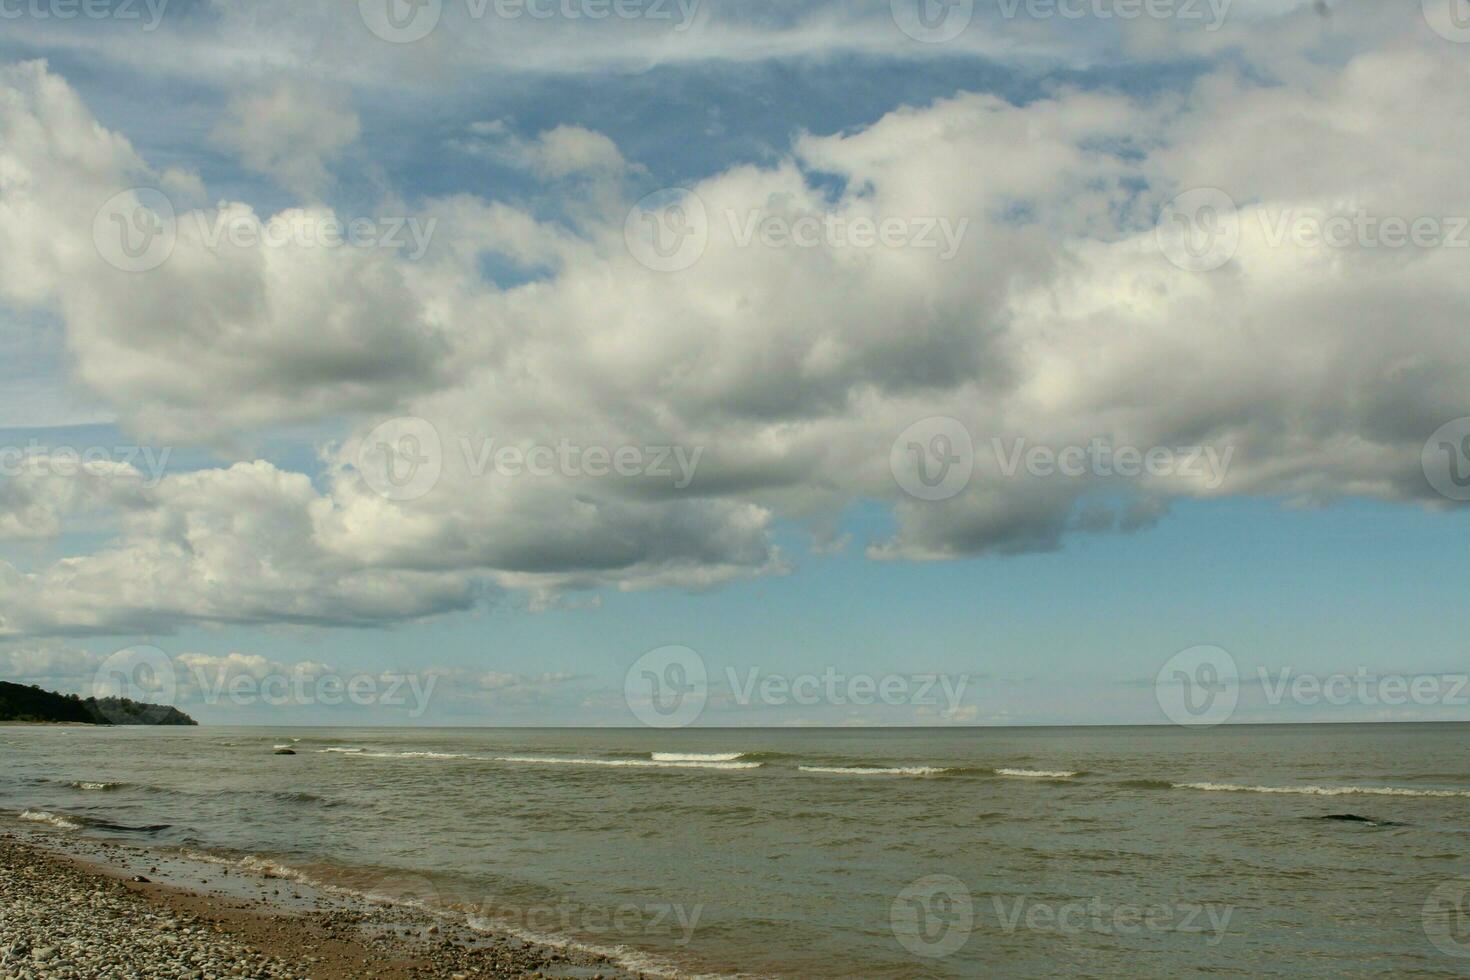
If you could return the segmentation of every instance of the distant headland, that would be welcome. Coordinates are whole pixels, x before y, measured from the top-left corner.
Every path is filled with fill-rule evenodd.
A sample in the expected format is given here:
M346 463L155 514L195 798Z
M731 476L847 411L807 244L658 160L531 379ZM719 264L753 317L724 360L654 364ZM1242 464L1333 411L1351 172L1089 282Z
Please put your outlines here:
M198 725L194 719L173 707L138 702L116 697L83 699L76 695L64 695L39 688L0 681L0 722L61 723L104 725Z

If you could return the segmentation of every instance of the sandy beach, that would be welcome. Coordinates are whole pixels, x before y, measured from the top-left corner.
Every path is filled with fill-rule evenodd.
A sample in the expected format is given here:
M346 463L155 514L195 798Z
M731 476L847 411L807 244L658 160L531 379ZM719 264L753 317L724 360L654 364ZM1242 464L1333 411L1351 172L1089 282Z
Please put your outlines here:
M140 848L94 841L83 844L36 835L0 834L0 979L34 978L176 977L201 979L234 977L338 980L369 975L383 978L572 977L610 980L638 976L620 971L595 954L565 951L477 931L460 922L408 908L323 892L278 878L167 858Z

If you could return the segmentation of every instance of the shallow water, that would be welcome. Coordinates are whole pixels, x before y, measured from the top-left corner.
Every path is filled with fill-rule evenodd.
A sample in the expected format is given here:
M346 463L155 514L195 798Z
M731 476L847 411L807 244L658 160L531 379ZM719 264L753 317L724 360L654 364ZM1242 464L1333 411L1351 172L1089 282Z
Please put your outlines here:
M619 951L630 964L677 973L906 977L1068 973L1127 975L1202 972L1327 976L1364 970L1459 975L1470 969L1470 903L1462 904L1470 798L1467 725L1233 727L1200 732L1168 728L904 730L469 730L0 728L0 811L30 826L176 848L473 916L479 924ZM275 744L292 744L298 755L272 755Z

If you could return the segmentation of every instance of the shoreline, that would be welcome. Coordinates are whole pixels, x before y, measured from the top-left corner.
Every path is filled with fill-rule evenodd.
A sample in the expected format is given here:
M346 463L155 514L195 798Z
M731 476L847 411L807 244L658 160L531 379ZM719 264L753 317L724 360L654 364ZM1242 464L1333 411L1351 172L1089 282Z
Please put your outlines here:
M209 863L94 838L84 840L0 829L0 960L0 978L147 976L307 978L314 980L347 980L365 975L401 980L537 977L589 980L637 980L646 974L628 972L601 954L528 942L514 937L472 929L465 921L407 906L327 891L277 875Z

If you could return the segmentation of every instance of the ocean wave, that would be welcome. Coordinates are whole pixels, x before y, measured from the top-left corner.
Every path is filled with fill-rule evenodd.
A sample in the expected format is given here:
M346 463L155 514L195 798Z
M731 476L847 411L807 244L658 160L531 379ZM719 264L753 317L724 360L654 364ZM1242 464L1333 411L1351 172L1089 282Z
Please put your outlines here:
M946 767L917 766L903 767L882 767L808 766L797 766L800 771L816 773L850 775L896 775L919 776L936 775L952 771Z
M365 750L359 747L339 747L329 747L317 750L318 753L355 754L363 753Z
M484 755L467 755L463 752L370 752L366 749L318 749L318 752L339 752L352 758L473 758L473 760L485 760Z
M652 752L651 757L652 761L665 762L723 762L734 761L742 758L745 754L740 752L720 753L692 753Z
M506 934L525 942L558 949L573 949L603 957L616 963L637 975L673 978L682 978L687 976L660 959L620 944L610 946L574 940L564 936L531 930L504 918L471 914L466 917L466 925L478 932ZM693 978L717 978L715 974L697 974Z
M621 945L605 946L580 941L564 936L531 931L499 918L487 918L471 910L447 904L440 905L411 888L406 892L398 888L369 886L361 888L335 883L269 857L253 854L235 857L187 848L180 851L185 858L213 865L237 868L251 873L288 880L319 891L374 903L413 909L441 919L459 920L477 932L496 933L559 949L574 949L604 956L630 971L647 975L675 978L689 976L651 955ZM410 884L422 883L431 895L434 887L427 880L407 872L400 872ZM695 975L714 978L719 975Z
M80 830L85 825L79 820L69 816L48 811L26 809L19 814L19 819L23 821L44 823L59 829L70 830Z
M1267 786L1206 782L1190 783L1173 783L1171 788L1203 791L1334 796L1347 795L1368 795L1422 797L1470 797L1470 790L1425 790L1394 787L1339 786Z
M762 763L741 761L666 761L634 759L601 759L531 756L507 756L495 758L498 762L522 764L565 765L580 765L613 767L715 769L722 770L745 770L759 768Z
M997 775L1003 776L1048 779L1067 779L1079 775L1080 771L1056 770L1036 770L1020 768L997 768L992 771Z
M68 784L71 788L86 791L110 791L123 788L128 784L120 782L103 782L75 781Z

